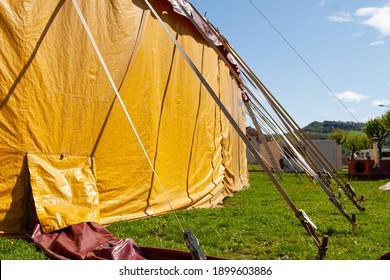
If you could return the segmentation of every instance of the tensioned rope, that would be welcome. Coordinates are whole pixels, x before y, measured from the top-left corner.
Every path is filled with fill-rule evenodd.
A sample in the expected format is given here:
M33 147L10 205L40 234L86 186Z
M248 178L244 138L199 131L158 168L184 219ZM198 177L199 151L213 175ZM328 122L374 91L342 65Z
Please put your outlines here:
M184 233L184 229L169 199L161 181L145 148L132 120L128 111L116 86L111 75L109 70L93 36L86 21L80 8L76 0L72 0L72 2L80 19L90 41L99 59L102 66L113 89L125 115L132 129L143 152L155 176L156 180L162 191L164 196L165 197L170 208L183 234Z
M319 74L307 61L287 39L276 27L265 15L260 9L257 5L254 4L252 0L248 0L258 12L266 21L272 28L282 39L291 49L298 57L309 69L319 80L329 91L341 104L350 115L358 122L360 121L357 118L334 92L321 76Z

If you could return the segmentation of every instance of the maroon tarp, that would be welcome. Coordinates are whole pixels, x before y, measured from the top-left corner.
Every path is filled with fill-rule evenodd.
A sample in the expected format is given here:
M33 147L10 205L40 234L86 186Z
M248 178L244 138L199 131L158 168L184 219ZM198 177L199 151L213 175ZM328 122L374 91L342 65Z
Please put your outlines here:
M33 243L45 252L49 258L59 260L143 260L147 259L152 260L191 260L193 256L188 252L184 252L175 250L159 248L140 247L130 238L121 239L116 237L103 227L95 223L88 222L73 225L61 230L55 231L51 233L43 233L39 224L35 226L32 236ZM207 259L212 260L217 258L208 256Z
M380 259L383 260L390 260L390 253L388 253L382 256L381 257Z
M40 225L36 225L32 235L32 239L35 245L40 248L52 259L67 260L67 259L80 260L88 259L93 260L103 259L110 260L141 260L145 258L139 247L135 244L133 240L129 238L123 239L117 238L104 228L94 223L89 222L72 225L64 229L45 234L42 231Z

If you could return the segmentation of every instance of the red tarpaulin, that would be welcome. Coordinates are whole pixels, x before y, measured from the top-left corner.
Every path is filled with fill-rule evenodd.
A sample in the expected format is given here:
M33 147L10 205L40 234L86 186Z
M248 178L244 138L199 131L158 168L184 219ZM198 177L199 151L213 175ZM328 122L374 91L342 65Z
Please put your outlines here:
M113 235L105 228L95 223L88 222L72 225L64 229L48 233L43 233L39 224L35 226L32 236L33 243L45 252L51 259L64 260L143 260L147 259L154 260L192 260L191 253L174 250L158 248L140 247L130 238L118 238ZM214 257L207 257L207 259L219 259Z

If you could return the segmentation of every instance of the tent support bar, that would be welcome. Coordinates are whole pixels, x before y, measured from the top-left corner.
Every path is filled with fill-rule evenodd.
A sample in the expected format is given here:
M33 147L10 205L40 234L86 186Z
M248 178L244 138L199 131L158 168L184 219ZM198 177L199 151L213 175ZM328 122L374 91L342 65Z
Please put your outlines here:
M223 45L238 62L248 74L250 76L251 82L255 83L262 92L269 102L273 103L274 109L279 111L279 116L281 111L284 112L286 118L289 117L295 125L295 132L299 132L303 137L307 143L308 138L301 128L299 127L291 117L284 109L280 104L264 85L256 76L252 71L245 63L241 58L216 30L208 22L204 22L210 29L213 33ZM363 201L363 196L359 198L357 197L356 193L349 184L337 176L334 177L339 186L344 192L347 196L359 210L364 211L364 207L362 207L359 203ZM337 174L337 172L328 162L328 166ZM311 146L316 146L309 140L311 142ZM237 76L233 70L233 74ZM200 29L197 30L202 33ZM275 102L271 101L274 100ZM249 90L245 87L249 91Z
M301 137L301 140L305 143L305 147L309 149L312 155L324 166L324 160L327 167L337 174L337 172L324 156L319 156L322 154L318 149L299 126L296 123L290 115L286 111L276 99L262 83L257 78L256 83L260 88L263 93L274 108L282 118L288 120L289 126L293 128L294 133L298 133ZM335 176L335 180L336 180L339 186L344 192L347 196L359 210L364 211L364 207L360 206L359 202L363 200L357 197L355 192L350 190L347 183L346 185L345 181L344 184L340 182L339 177ZM247 70L252 78L256 78L255 77L254 73L245 65L244 65ZM243 62L240 57L239 61Z
M311 152L312 156L321 162L321 153L318 149L306 135L302 130L263 84L255 75L252 71L233 50L219 34L209 25L208 25L210 29L227 50L228 50L250 76L251 82L255 83L257 87L261 90L264 95L284 123L286 127L290 128L289 131L298 146L303 146L301 144L294 134L294 132L299 134ZM321 179L317 178L318 183L328 196L330 200L339 210L341 214L345 216L348 221L354 226L356 225L356 220L354 222L350 215L346 211L342 205L337 199L329 187L327 182L322 173L318 171L318 175ZM363 201L363 197L358 199L353 189L349 184L343 185L338 179L337 175L335 179L339 186L359 210L364 211L364 207L360 206L359 202ZM189 19L203 36L204 38L215 50L230 68L233 75L239 80L241 80L235 71L231 68L230 64L226 59L204 33L196 24L181 4L175 0ZM325 158L326 161L331 170L337 174L337 172ZM312 167L316 168L314 164L306 154L306 159L310 162ZM248 92L252 92L244 85L243 85ZM317 152L316 154L313 150Z
M249 103L247 101L245 104L249 114L256 128L258 135L260 138L261 142L264 146L271 160L273 167L273 168L277 173L280 179L282 179L281 171L271 150L268 144L268 142L263 132L262 131L260 126Z
M194 64L180 44L164 23L159 15L151 5L148 0L144 0L161 25L172 41L180 51L183 56L187 62L194 72L198 77L220 109L236 131L240 137L253 154L257 159L263 169L269 177L279 192L285 200L300 221L302 226L303 226L313 239L317 247L320 248L322 247L322 243L318 237L316 233L316 229L311 221L309 222L306 215L302 215L303 210L298 210L283 188L273 175L266 164L265 164L257 150L253 146L232 116L213 90L206 80ZM175 1L188 16L187 12L180 3L175 0ZM188 18L191 20L191 17ZM319 257L323 257L323 255Z

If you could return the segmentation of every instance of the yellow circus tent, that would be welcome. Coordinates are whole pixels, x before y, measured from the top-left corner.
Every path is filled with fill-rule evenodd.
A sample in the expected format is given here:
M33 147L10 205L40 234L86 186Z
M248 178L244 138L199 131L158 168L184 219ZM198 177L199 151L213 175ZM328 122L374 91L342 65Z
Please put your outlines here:
M164 213L174 209L215 206L248 184L245 150L245 146L160 23L143 0L79 1L80 10L90 30L90 38L72 1L21 0L0 1L0 196L0 232L4 235L25 233L38 221L46 233L78 223L89 221L105 224L121 220L131 220ZM245 132L245 107L240 86L228 65L206 41L188 18L174 11L170 1L152 0L151 4L241 128ZM103 59L117 91L117 95L103 66ZM92 44L92 36L100 52L101 59Z

